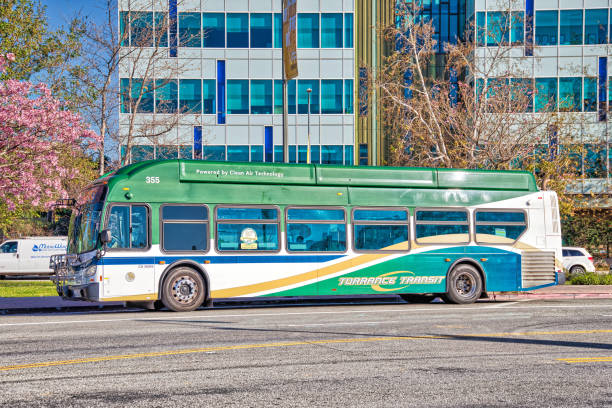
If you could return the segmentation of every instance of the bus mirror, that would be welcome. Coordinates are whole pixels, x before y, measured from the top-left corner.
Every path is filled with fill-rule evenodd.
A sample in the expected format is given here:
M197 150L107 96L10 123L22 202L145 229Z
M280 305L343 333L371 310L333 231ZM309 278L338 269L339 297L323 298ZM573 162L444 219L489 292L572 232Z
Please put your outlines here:
M111 235L111 231L109 229L105 229L100 232L100 239L101 243L105 245L109 243L110 242L112 237Z

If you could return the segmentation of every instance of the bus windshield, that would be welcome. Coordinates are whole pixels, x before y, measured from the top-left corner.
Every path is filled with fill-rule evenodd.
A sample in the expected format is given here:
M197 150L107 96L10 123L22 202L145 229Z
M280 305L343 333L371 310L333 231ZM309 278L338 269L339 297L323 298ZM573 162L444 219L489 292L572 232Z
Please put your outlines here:
M101 218L104 201L106 195L107 187L105 186L98 186L85 190L78 199L76 207L72 213L68 234L68 244L67 253L76 254L93 250L96 246L101 224Z

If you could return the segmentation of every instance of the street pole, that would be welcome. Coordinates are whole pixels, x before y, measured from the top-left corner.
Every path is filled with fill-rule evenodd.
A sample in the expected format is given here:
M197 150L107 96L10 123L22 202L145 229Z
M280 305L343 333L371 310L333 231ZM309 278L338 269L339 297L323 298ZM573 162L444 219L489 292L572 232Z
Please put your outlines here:
M312 91L311 87L306 90L307 94L308 114L307 140L307 164L311 164L311 153L310 134L310 111L311 113L310 104L310 96Z

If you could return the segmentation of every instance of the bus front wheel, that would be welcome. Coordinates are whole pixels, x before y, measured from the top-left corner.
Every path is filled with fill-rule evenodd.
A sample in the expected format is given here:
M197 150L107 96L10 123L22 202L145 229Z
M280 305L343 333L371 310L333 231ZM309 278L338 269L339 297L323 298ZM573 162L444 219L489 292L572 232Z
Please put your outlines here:
M448 290L443 299L451 303L462 304L467 304L475 302L481 295L483 289L483 285L481 277L478 271L474 266L467 264L462 264L455 266L448 276Z
M200 274L194 270L188 267L178 267L170 272L164 281L162 296L162 301L165 306L172 311L181 312L192 311L199 307L203 302L205 297L205 284Z

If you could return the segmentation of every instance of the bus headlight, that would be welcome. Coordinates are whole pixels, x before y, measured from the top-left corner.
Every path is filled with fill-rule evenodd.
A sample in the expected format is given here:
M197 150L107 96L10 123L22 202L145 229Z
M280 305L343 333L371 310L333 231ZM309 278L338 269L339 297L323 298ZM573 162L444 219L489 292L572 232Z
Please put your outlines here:
M97 265L93 264L86 268L85 269L85 275L89 277L96 275Z

